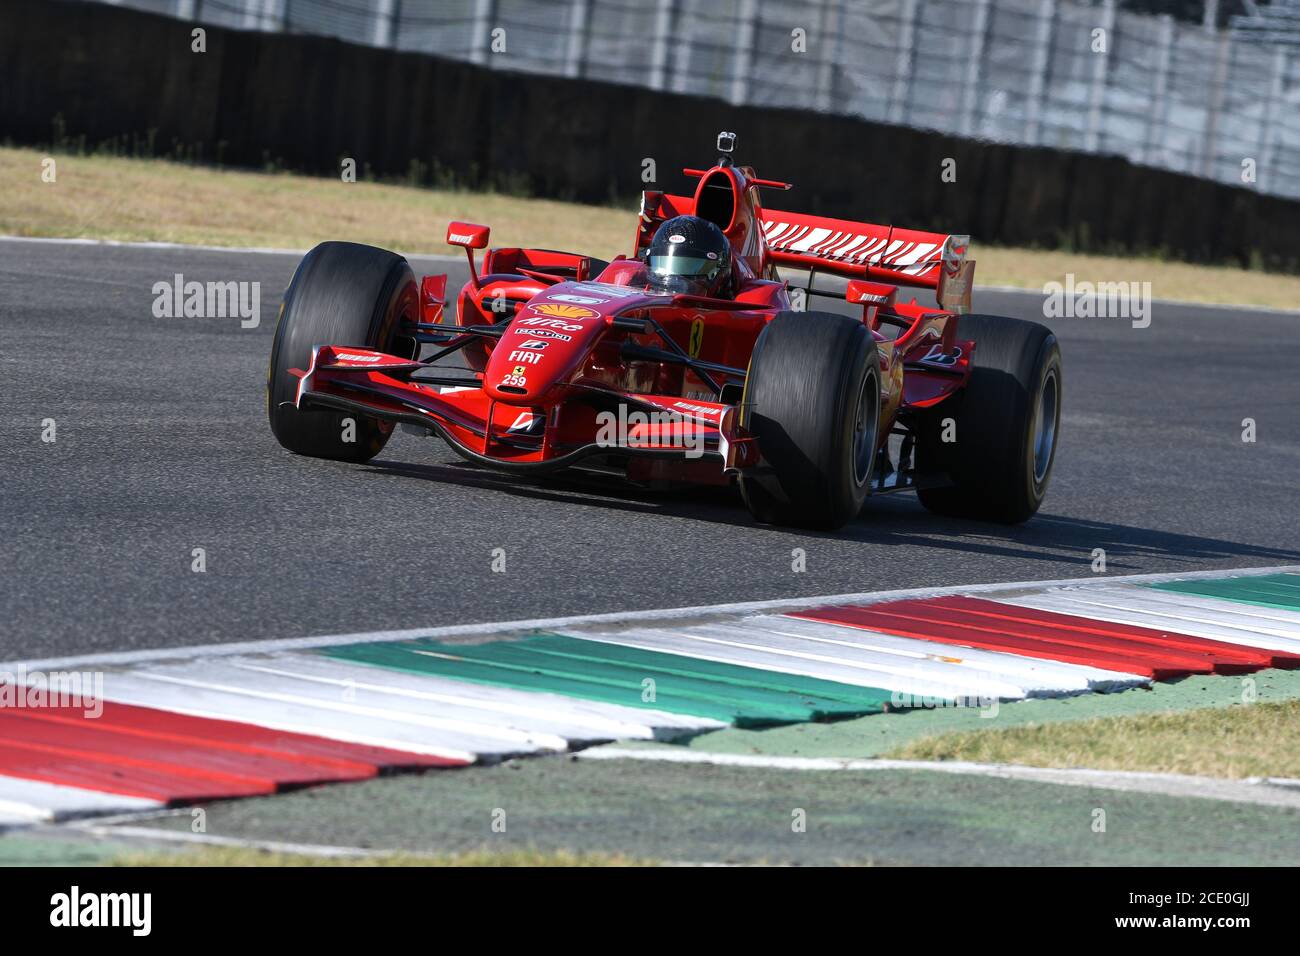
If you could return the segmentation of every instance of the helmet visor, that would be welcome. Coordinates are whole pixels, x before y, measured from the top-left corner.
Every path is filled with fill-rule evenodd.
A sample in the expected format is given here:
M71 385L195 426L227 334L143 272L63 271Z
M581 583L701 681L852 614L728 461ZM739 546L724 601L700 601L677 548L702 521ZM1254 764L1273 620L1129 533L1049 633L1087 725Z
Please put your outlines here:
M686 294L705 297L711 297L712 291L709 280L703 276L689 276L669 274L660 274L650 273L647 277L647 290L661 294Z
M686 255L674 255L670 253L666 255L649 255L649 270L652 275L661 276L680 276L712 279L721 267L720 261L716 258L709 258Z

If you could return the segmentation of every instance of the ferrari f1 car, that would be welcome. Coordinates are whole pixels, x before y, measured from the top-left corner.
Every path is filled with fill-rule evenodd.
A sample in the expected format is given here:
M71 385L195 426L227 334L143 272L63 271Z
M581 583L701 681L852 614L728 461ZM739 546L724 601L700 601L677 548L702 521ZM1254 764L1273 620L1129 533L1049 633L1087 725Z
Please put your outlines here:
M968 238L763 208L759 191L790 189L732 161L734 134L722 134L715 166L683 171L697 182L692 196L644 192L631 255L608 262L583 254L524 248L489 248L489 227L452 221L446 242L466 250L469 279L448 309L446 274L415 279L408 261L381 248L327 241L305 255L286 292L274 338L267 389L270 426L281 445L297 454L362 463L380 452L396 426L439 438L471 462L519 473L581 468L616 472L635 482L735 483L752 514L761 522L833 529L856 517L868 495L912 490L931 512L1016 523L1037 512L1051 477L1060 419L1063 368L1056 338L1041 324L969 312L974 263L966 258ZM818 296L842 300L845 314L799 308ZM901 296L904 286L933 291L938 307ZM474 252L487 248L480 270Z

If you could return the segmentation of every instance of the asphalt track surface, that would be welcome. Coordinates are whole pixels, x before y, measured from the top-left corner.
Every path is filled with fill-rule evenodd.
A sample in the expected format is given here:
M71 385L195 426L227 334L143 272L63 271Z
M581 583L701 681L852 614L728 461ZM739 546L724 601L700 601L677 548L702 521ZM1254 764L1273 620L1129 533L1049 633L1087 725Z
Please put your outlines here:
M1118 318L1052 319L1065 359L1065 408L1058 462L1043 512L1024 526L1012 528L932 517L909 495L871 499L859 520L835 534L756 526L736 495L712 491L652 493L587 478L532 479L496 474L467 464L438 441L397 434L377 461L359 467L294 457L278 446L265 423L264 380L279 297L297 263L295 255L0 241L1 488L0 660L899 588L1087 576L1098 547L1115 575L1300 562L1300 380L1300 315L1155 303L1149 329ZM178 273L188 280L261 282L261 323L251 330L232 319L154 318L152 286ZM1042 320L1040 296L980 291L976 310ZM416 272L450 270L453 290L466 276L460 263L416 262ZM57 441L42 442L42 420L57 421ZM794 548L806 549L806 572L791 571ZM1242 442L1244 418L1256 420L1257 442ZM191 571L194 548L206 551L206 572ZM506 571L491 571L495 548L506 548Z

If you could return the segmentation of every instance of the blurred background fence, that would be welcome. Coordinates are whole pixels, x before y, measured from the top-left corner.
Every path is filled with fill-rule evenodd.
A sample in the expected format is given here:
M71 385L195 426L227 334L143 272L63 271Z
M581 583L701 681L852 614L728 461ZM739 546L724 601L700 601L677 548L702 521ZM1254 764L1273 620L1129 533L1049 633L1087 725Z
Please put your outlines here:
M984 81L956 80L961 62L940 57L941 36L969 45L973 35L987 38L1007 0L989 2L983 32L969 28L981 5L932 0L914 10L949 9L951 22L941 30L922 18L899 48L921 51L905 69L877 28L808 27L806 55L789 49L799 10L852 21L887 4L817 5L791 0L781 22L751 18L752 36L714 13L682 20L694 0L663 6L652 0L623 8L624 21L596 14L613 0L589 0L579 31L559 27L578 0L476 0L471 12L490 6L492 17L454 16L455 2L413 9L413 0L359 12L358 0L270 0L245 13L230 0L194 0L194 15L241 15L236 28L209 23L204 52L194 52L193 21L95 0L0 0L0 141L334 177L349 157L363 178L630 205L642 189L681 189L680 168L708 161L718 129L740 133L739 159L796 186L772 205L851 219L970 234L983 243L1144 255L1300 272L1300 200L1286 196L1277 173L1296 153L1276 131L1296 117L1285 96L1252 104L1275 118L1255 123L1228 91L1201 90L1199 126L1180 141L1143 132L1135 106L1127 134L1112 107L1112 85L1058 83L1052 76L1079 75L1079 56L1045 55L1045 84L1010 83L1012 64L990 42L965 68L1007 78L1005 96L986 96ZM361 44L307 30L298 17L329 12L336 27L349 9L358 29L386 21L396 32ZM1193 22L1156 20L1235 55L1249 46ZM817 36L836 38L820 68L825 82L805 89L799 71L816 64ZM1106 8L1059 5L1052 17L1071 15L1078 30ZM451 29L466 39L455 57L427 52ZM1272 194L1240 178L1241 159L1254 159ZM664 11L691 25L689 43L657 24ZM1120 62L1113 36L1109 54L1089 61L1113 80ZM1217 172L1214 178L1151 164L1163 159ZM892 81L873 87L853 76L884 75L883 62L893 63ZM833 111L850 103L884 112L884 119ZM506 52L491 53L496 29L505 29ZM282 15L294 30L242 28L277 23ZM749 50L748 66L734 66L740 50Z
M430 53L502 69L605 81L725 99L734 104L806 108L990 141L1122 156L1135 163L1259 189L1277 195L1300 198L1300 0L1264 4L1170 0L901 0L115 0L118 4L236 29L319 34L379 47Z

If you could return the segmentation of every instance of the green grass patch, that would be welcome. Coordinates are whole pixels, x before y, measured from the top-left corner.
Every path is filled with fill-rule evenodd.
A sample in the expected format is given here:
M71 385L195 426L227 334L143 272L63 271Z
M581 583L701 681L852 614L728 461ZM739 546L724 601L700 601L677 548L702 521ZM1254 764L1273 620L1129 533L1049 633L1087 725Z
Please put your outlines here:
M1165 712L962 732L921 738L889 751L883 756L911 760L957 760L1045 767L1077 767L1114 770L1169 772L1235 779L1259 776L1300 778L1300 700L1173 712Z

